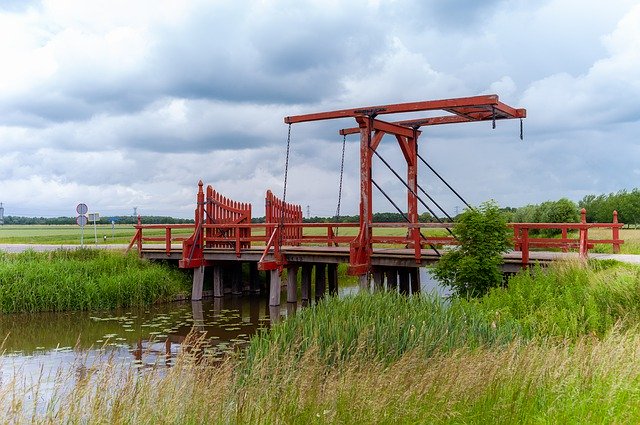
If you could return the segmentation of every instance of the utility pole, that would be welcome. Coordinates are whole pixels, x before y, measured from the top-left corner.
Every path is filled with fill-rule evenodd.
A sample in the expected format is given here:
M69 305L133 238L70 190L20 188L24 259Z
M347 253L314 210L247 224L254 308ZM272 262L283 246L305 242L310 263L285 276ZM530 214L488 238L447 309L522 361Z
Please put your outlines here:
M0 202L0 225L4 226L4 209L3 204L4 203Z
M311 206L307 205L307 219L310 219L310 207Z

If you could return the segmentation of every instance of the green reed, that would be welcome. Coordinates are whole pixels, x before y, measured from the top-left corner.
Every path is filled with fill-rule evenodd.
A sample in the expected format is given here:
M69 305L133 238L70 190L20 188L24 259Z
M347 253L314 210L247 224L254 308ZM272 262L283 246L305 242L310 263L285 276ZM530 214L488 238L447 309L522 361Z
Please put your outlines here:
M163 265L141 260L132 254L127 255L117 252L83 249L41 253L29 251L19 254L0 254L0 313L108 309L120 307L142 305L169 299L180 292L189 292L189 279L181 272Z
M483 298L469 301L468 306L484 311L486 319L498 324L506 320L510 324L514 320L521 325L525 334L546 337L551 336L569 338L587 334L605 335L615 324L622 326L634 326L640 322L640 267L608 261L595 261L585 264L556 262L547 269L536 268L520 273L509 280L508 287L494 289Z

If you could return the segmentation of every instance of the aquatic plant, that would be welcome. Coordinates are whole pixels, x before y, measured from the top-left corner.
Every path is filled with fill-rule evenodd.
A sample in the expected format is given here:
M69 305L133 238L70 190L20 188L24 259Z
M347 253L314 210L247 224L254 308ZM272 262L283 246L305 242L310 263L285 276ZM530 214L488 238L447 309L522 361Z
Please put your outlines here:
M125 306L143 305L169 299L179 292L188 292L190 283L186 275L165 265L141 260L132 254L126 255L120 252L85 249L63 250L41 253L30 251L18 254L0 254L0 311L5 313L19 312L86 310L107 309Z

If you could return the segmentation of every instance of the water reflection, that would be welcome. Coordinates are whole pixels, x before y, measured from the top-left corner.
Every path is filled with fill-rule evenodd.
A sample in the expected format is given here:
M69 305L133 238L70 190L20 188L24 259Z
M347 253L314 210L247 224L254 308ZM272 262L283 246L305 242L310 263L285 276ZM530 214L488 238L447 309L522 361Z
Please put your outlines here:
M122 309L113 311L22 314L0 315L0 343L6 356L0 356L0 371L7 372L7 365L15 366L17 360L22 360L27 364L44 362L49 364L68 363L74 352L106 352L124 361L133 362L139 366L170 365L184 340L192 329L202 333L207 339L206 354L214 358L221 358L224 354L244 345L254 333L293 314L304 305L285 303L278 307L269 307L267 298L256 296L231 296L195 302L183 302L158 305L143 309ZM427 269L421 269L421 292L426 293L449 294L428 275ZM339 297L357 293L358 284L346 285L340 284Z

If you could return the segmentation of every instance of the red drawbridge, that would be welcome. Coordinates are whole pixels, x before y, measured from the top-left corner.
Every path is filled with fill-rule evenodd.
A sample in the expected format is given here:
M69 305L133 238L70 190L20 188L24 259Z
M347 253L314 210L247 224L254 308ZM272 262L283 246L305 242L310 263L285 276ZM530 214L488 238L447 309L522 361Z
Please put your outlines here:
M285 117L284 121L289 127L283 198L279 199L270 191L266 191L264 223L252 223L252 205L227 199L209 186L204 191L203 182L199 183L194 225L139 225L129 247L136 245L141 255L158 259L158 243L162 243L162 255L179 260L180 267L197 269L203 275L205 266L214 265L216 261L240 260L256 263L259 269L278 271L285 267L296 267L309 262L313 264L347 262L350 275L368 276L372 272L374 278L391 265L415 268L438 260L441 246L457 244L453 235L432 236L423 234L424 229L434 228L449 229L450 223L419 223L418 204L422 205L437 218L420 193L446 214L418 183L418 166L421 161L440 177L418 152L418 142L422 127L436 125L484 121L495 123L500 120L520 119L520 134L522 138L522 119L526 117L526 110L514 108L499 101L497 94L472 97L372 106ZM353 118L356 126L339 130L340 135L360 134L360 184L359 223L303 223L302 206L286 202L287 175L291 124L332 119ZM526 267L531 260L530 248L576 248L584 258L594 243L608 243L617 252L621 243L616 214L612 223L586 223L584 210L581 223L514 223L514 254L506 254L506 261ZM371 176L374 157L390 169L406 188L406 208L398 207ZM406 221L399 223L377 223L373 221L373 187L377 188L394 206ZM378 152L377 148L385 135L390 135L396 140L406 164L405 177L400 176ZM440 111L442 115L390 122L381 120L382 115ZM529 229L554 228L563 230L561 239L529 238ZM588 228L605 227L612 229L612 238L605 240L588 240ZM378 229L402 229L391 237ZM579 230L579 238L569 238L569 230ZM157 235L161 228L165 234ZM174 241L183 244L176 247Z

